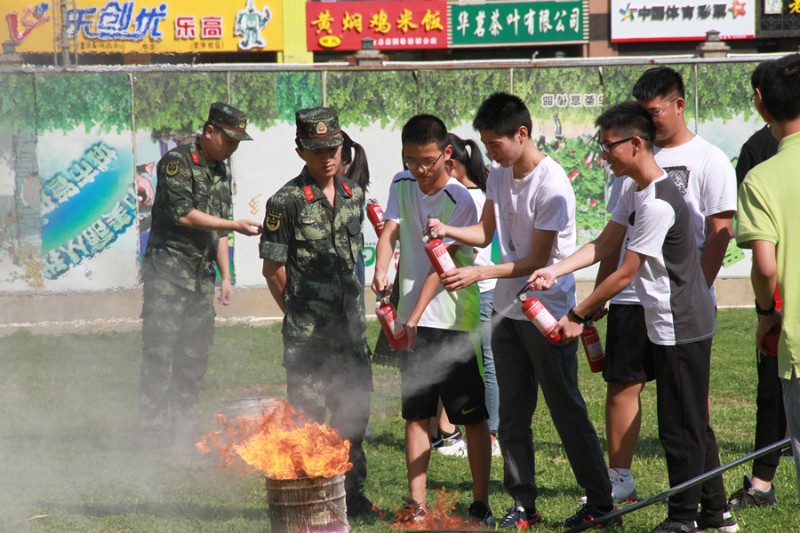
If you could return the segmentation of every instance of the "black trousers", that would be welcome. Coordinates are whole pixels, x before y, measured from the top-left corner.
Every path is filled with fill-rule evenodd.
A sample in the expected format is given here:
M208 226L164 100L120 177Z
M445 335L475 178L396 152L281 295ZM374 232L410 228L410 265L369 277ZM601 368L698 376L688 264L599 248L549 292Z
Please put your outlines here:
M758 381L756 403L757 407L754 450L758 450L785 438L787 425L783 399L781 381L778 375L778 356L766 356L756 351ZM754 460L752 475L766 481L773 481L780 459L781 452L778 450Z
M712 339L673 346L654 345L656 373L659 437L665 452L670 486L673 487L719 466L720 462L715 435L709 423L708 403L711 347ZM720 475L669 498L669 517L676 520L694 520L697 515L698 504L713 514L721 513L727 504L722 476Z

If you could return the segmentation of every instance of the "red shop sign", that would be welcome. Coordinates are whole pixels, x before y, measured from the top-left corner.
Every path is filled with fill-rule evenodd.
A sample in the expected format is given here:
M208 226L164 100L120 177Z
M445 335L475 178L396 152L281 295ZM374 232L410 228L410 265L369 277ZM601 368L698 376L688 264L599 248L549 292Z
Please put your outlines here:
M374 39L374 48L380 50L447 49L447 1L428 0L424 1L383 2L306 2L306 26L307 46L309 51L354 51L362 48L362 38Z

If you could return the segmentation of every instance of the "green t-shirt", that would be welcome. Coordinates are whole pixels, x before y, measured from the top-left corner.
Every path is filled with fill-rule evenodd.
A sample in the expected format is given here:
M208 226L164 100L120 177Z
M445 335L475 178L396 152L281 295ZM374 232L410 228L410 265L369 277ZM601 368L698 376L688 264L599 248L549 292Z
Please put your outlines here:
M800 132L781 139L776 155L753 168L747 175L739 191L737 242L743 248L750 248L752 241L761 240L770 242L776 245L777 279L779 289L784 301L783 314L783 329L779 344L779 376L785 379L791 379L793 369L800 377L800 267L800 226L796 210L800 204L800 181L797 176L800 165Z

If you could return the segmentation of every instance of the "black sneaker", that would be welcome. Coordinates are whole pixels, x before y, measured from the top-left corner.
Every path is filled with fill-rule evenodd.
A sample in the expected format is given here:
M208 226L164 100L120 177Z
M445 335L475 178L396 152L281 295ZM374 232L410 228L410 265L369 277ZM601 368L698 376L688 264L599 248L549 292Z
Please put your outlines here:
M470 505L468 513L471 522L477 523L488 526L493 526L495 522L491 509L485 504L479 501L475 501Z
M513 507L508 510L506 515L497 526L498 529L502 529L525 530L541 521L541 516L538 512L534 511L531 514L521 507Z
M775 493L774 486L770 487L769 491L763 491L756 489L752 486L752 482L749 476L744 476L743 488L732 494L728 502L729 510L738 511L745 508L773 506L777 504L777 499Z
M667 518L652 530L651 533L695 533L699 531L695 521L683 521Z
M461 440L463 436L458 426L453 433L447 433L439 429L436 437L431 437L431 448L436 449L445 446L449 446Z
M698 530L712 530L721 531L729 533L734 533L738 531L739 527L736 521L728 510L725 510L721 513L716 515L706 511L707 510L702 510L698 515L696 523Z
M576 513L559 524L561 526L569 528L575 527L602 517L611 513L617 509L602 511L595 506L587 503L578 509ZM622 526L622 518L618 516L606 521L597 523L594 527L599 529L601 528Z

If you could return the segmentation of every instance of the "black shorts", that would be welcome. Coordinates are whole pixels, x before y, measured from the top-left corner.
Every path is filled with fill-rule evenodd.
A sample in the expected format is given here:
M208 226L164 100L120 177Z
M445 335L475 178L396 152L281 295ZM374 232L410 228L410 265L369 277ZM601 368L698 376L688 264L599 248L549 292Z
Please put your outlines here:
M642 305L610 304L607 320L606 347L605 367L603 371L603 376L606 382L626 382L649 381L655 379L655 369L653 355L652 344L648 337L644 312Z
M452 424L476 425L489 417L485 404L485 389L478 365L473 336L466 332L446 330L435 328L417 327L417 343L413 352L401 352L401 393L402 415L405 420L421 420L436 417L439 397Z

